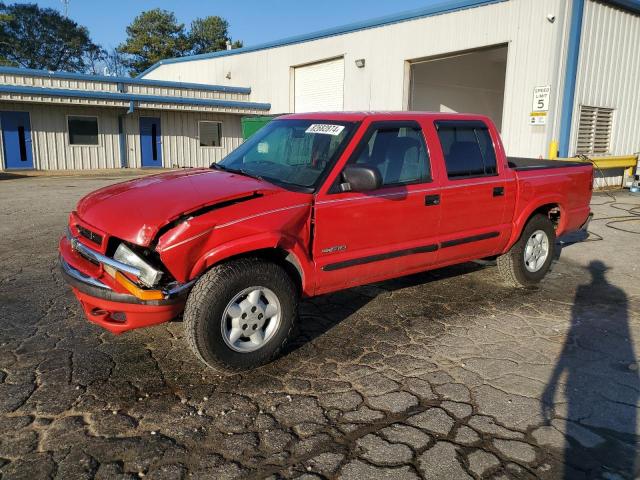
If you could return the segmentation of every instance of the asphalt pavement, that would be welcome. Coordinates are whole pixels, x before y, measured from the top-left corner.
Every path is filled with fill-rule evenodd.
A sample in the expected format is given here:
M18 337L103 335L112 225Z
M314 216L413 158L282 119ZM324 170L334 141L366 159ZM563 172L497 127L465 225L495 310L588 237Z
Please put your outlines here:
M516 290L503 286L494 267L472 263L357 288L303 302L297 336L282 358L265 367L240 374L206 369L189 351L179 321L115 336L87 322L57 267L57 243L74 204L82 195L101 186L124 180L116 175L105 177L32 177L0 179L0 475L3 479L78 478L224 479L228 478L375 479L554 478L635 478L639 469L638 449L640 380L637 353L640 349L640 219L627 218L640 197L621 192L594 195L593 208L596 215L588 241L565 245L551 273L538 289Z

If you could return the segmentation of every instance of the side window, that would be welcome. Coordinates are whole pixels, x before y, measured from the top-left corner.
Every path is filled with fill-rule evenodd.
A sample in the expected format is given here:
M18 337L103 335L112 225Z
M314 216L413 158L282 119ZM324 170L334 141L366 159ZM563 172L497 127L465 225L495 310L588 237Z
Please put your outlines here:
M444 156L449 180L453 179L480 176L489 176L497 174L496 156L491 137L487 127L482 122L474 121L441 121L435 123Z
M429 181L431 177L429 158L422 131L416 123L385 123L378 126L374 124L352 156L350 163L376 168L380 172L383 186L401 185Z

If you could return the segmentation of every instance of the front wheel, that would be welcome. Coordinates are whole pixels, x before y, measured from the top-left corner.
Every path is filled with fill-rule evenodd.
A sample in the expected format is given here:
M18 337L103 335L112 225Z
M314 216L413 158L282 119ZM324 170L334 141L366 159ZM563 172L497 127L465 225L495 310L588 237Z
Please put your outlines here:
M238 370L253 368L267 363L277 356L287 341L293 328L297 309L297 289L287 272L278 265L256 258L248 258L228 262L214 267L197 282L187 300L184 316L185 332L191 348L204 363L211 367L219 365Z
M555 232L554 225L546 215L537 214L531 218L524 228L520 238L507 253L498 257L497 264L500 274L507 283L515 287L530 287L539 283L548 272L555 255Z

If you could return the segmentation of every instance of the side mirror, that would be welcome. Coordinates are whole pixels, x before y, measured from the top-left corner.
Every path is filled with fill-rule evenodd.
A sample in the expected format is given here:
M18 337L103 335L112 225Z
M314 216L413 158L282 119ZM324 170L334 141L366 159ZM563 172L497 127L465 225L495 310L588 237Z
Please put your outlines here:
M342 191L364 192L379 189L382 184L382 179L378 170L370 167L350 165L345 168L342 173L343 182L340 187Z

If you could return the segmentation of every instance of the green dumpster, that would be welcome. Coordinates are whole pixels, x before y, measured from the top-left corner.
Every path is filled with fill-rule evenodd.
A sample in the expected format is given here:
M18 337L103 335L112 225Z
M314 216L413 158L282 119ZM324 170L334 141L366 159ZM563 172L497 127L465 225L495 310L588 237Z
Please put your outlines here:
M259 130L266 125L276 117L275 115L271 116L253 116L243 117L241 121L243 140L247 139Z

